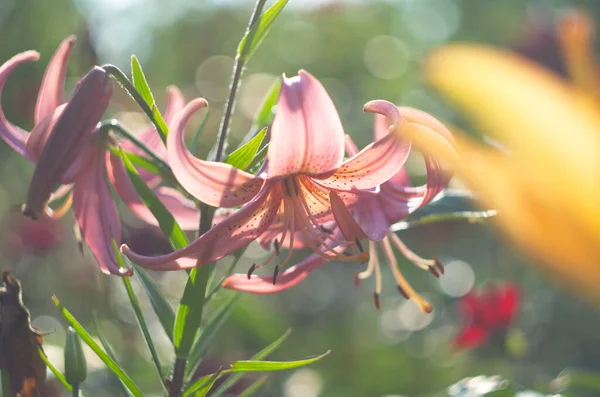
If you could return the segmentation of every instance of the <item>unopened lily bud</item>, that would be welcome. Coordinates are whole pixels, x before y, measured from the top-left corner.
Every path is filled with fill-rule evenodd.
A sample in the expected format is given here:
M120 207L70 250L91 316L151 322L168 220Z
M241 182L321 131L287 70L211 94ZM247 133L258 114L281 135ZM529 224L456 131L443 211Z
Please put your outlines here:
M80 337L72 327L68 327L66 342L64 353L64 360L65 376L68 383L72 385L77 385L85 381L87 374L87 365Z
M92 134L106 109L108 105L112 91L108 75L105 70L99 67L94 67L79 81L73 93L63 109L56 110L62 112L59 116L51 114L52 120L47 123L50 130L47 141L36 165L28 193L26 203L23 208L24 215L37 219L41 215L52 193L59 184L66 182L64 179L67 172L76 162L83 167L86 159L81 157L85 147L91 142Z

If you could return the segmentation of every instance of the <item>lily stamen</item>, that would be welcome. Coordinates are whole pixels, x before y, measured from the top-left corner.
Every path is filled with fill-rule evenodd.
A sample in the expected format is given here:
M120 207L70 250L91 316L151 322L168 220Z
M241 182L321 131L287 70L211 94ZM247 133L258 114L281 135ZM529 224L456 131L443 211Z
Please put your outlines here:
M397 248L403 255L407 259L421 269L426 270L430 272L438 279L444 273L444 269L443 265L437 258L431 259L427 259L423 258L418 255L405 245L399 237L395 234L388 231L386 239L389 237Z
M432 305L418 294L407 281L398 267L398 264L391 246L390 239L387 237L382 240L384 252L387 258L389 267L393 274L400 291L405 297L412 298L422 311L429 313L432 311Z

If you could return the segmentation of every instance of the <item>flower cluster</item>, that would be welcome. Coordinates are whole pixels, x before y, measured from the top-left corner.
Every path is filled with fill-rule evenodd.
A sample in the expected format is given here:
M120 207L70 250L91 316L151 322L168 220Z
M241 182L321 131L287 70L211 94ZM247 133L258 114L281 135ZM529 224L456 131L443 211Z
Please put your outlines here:
M212 228L184 247L168 254L150 257L134 252L126 244L120 247L121 252L140 267L162 271L188 269L212 263L255 241L272 252L264 262L252 265L247 274L233 274L225 280L224 287L255 293L275 293L298 284L315 268L329 261L366 263L367 269L356 276L358 281L375 274L375 302L378 307L382 278L377 249L383 252L400 291L407 299L412 298L425 311L431 311L431 305L420 297L407 282L398 267L394 247L414 264L438 276L444 271L439 261L422 258L410 250L389 228L435 198L446 186L452 173L444 161L428 152L424 157L427 170L427 183L422 186L411 186L404 165L411 150L411 136L419 135L440 142L451 152L455 141L446 127L431 115L413 108L398 107L384 100L371 101L364 106L364 111L375 114L374 141L361 151L345 133L334 104L321 83L307 72L301 70L296 77L283 77L275 115L269 130L270 138L266 159L255 175L225 163L200 159L189 151L184 140L186 127L194 114L209 105L205 99L198 98L186 103L178 88L169 87L165 121L169 130L165 143L154 126L138 134L138 140L144 144L144 152L132 141L120 142L122 149L144 156L149 151L169 168L178 186L167 186L168 181L150 172L140 170L140 176L185 230L195 230L199 222L197 203L228 210L227 215L216 218ZM68 100L62 95L68 57L75 39L69 38L62 42L49 64L40 88L35 113L35 127L28 133L7 121L0 108L0 136L16 151L36 164L23 213L33 218L61 217L71 204L81 236L105 273L127 275L131 271L119 268L114 243L121 244L121 224L111 190L140 218L155 226L158 222L142 200L131 182L120 157L108 148L118 142L99 123L109 104L112 90L107 70L96 66L80 80ZM0 91L13 68L39 57L35 51L29 51L15 56L0 67ZM303 248L311 249L312 254L298 264L292 264L292 251ZM271 276L255 276L254 270L269 266L273 268ZM55 211L50 210L49 205L58 201L63 202ZM368 250L362 249L366 238Z

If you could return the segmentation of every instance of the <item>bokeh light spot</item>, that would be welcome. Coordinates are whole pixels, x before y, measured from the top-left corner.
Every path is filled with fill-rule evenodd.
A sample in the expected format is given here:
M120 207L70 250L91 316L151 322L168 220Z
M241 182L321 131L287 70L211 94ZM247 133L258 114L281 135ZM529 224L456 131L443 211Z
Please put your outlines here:
M409 51L405 44L398 38L391 36L377 36L368 41L364 48L363 60L366 67L375 77L386 80L398 78L406 72L410 56Z

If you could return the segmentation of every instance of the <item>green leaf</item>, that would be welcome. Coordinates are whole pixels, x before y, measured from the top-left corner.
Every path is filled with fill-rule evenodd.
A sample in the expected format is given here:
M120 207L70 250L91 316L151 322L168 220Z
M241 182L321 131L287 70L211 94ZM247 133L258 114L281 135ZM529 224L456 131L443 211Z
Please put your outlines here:
M265 126L259 133L246 143L237 149L228 156L225 162L237 168L242 170L246 170L252 163L266 135L267 130Z
M123 161L126 170L134 187L146 205L157 219L160 228L167 237L173 249L181 249L189 243L187 237L177 222L164 205L156 196L139 175L137 171L129 159L127 154L120 150L120 155Z
M478 201L475 196L470 192L465 190L451 189L447 189L437 198L425 206L416 210L403 221L397 223L391 226L391 231L397 231L404 230L419 226L450 221L464 221L472 223L481 222L490 217L496 216L498 212L492 209L481 211L473 210Z
M173 341L175 348L176 357L179 359L187 359L201 322L205 298L206 288L210 272L210 266L206 265L198 268L194 268L190 271L187 283L177 311L173 333Z
M237 396L240 397L251 397L255 395L258 391L260 391L265 384L268 378L267 376L262 376L245 389L242 393Z
M270 125L272 121L274 116L273 109L277 103L279 97L279 93L281 88L282 80L278 78L271 88L255 117L253 123L256 129L261 129Z
M130 278L128 277L121 277L135 314L138 325L146 342L150 351L153 362L157 371L160 383L164 385L163 381L164 377L162 372L160 360L149 330L144 317L141 307L133 289ZM125 269L126 267L122 256L116 242L113 237L112 241L113 249L116 254L117 261L120 267Z
M276 371L292 369L302 367L317 362L331 353L331 351L328 351L323 354L313 357L301 360L293 361L270 361L248 360L238 361L231 363L232 368L228 371L235 372L253 372Z
M162 115L155 104L153 104L151 108L152 113L157 129L161 135L162 136L166 136L168 133L168 127Z
M67 381L65 376L51 363L46 355L40 347L39 351L39 355L46 365L54 375L59 382L70 392L72 391L72 387Z
M248 171L253 174L256 174L260 168L268 153L269 142L266 145L261 148L254 158L251 164L248 168Z
M217 376L234 373L238 374L232 376L223 383L220 388L211 395L213 397L219 396L235 383L243 373L252 372L278 371L299 368L314 363L329 355L331 351L328 351L324 354L306 359L294 361L262 361L254 360L238 361L231 364L232 368L213 374ZM184 396L190 395L202 385L206 384L205 376L192 384L184 391Z
M143 397L143 394L133 381L113 359L109 357L107 353L95 342L91 336L75 318L71 314L67 309L63 307L57 297L53 295L52 299L59 310L70 326L74 328L77 333L81 338L104 363L123 383L132 394L135 397Z
M149 298L151 304L162 326L170 340L173 341L173 328L175 320L175 312L158 286L147 272L141 268L133 266L134 271L144 288Z
M134 166L141 168L155 175L161 176L162 175L160 167L150 159L128 151L124 151ZM120 156L119 148L112 146L107 147L111 153L117 156Z
M106 64L101 67L114 78L123 89L125 89L132 98L142 109L147 116L156 127L163 142L166 142L166 138L168 131L167 127L158 111L159 118L157 116L153 106L148 104L146 99L143 97L135 86L119 68L110 64Z
M153 95L147 81L140 64L139 61L135 55L131 55L131 63L132 81L134 86L148 105L151 109L155 102Z
M186 377L190 377L195 371L201 360L208 349L211 342L231 314L240 295L234 294L231 299L220 306L219 310L211 317L203 328L199 336L193 345L190 351L187 368L186 369Z
M266 347L264 348L253 356L252 355L252 360L261 360L265 358L281 346L282 343L288 338L291 333L291 329L288 329L283 335ZM235 373L225 380L221 386L213 393L212 393L211 397L220 397L234 384L242 377L243 373Z
M195 381L193 385L194 387L187 390L183 392L183 396L186 397L193 395L195 397L202 397L206 396L216 381L220 376L223 371L219 371L211 375L207 375L202 377Z
M259 20L255 22L252 26L246 33L240 42L237 53L241 60L245 62L249 60L268 33L275 20L289 0L278 0L268 9L262 14Z
M102 332L99 323L96 312L92 312L92 316L97 337L98 337L103 348L110 358L118 365L120 364L112 348ZM125 385L121 380L117 378L119 380L119 384L126 395L131 396L131 394Z

